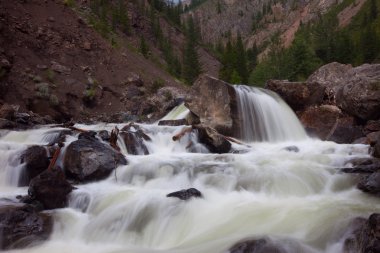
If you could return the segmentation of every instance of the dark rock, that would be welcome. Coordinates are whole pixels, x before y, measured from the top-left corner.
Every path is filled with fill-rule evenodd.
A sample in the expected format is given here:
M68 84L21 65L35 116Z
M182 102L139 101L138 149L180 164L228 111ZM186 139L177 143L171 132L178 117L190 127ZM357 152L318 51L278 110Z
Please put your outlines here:
M357 139L352 142L352 144L364 144L368 145L369 143L368 139L365 137L361 137Z
M185 119L181 119L177 120L163 120L159 121L158 125L175 126L188 125L187 120Z
M193 197L197 198L201 198L202 196L201 192L198 190L194 188L188 188L190 189L185 189L178 191L170 193L165 196L170 197L174 197L178 198L182 200L187 200Z
M380 195L380 172L376 172L366 176L362 177L362 178L358 184L358 188L364 192L375 195Z
M96 138L96 134L98 134L94 131L85 131L87 132L83 132L78 135L78 138L79 140L84 139L93 140L97 140Z
M203 75L198 78L192 87L192 90L190 94L186 99L185 106L194 114L199 117L201 124L214 128L220 133L230 136L236 136L235 130L239 128L239 116L237 112L236 93L235 89L227 83L207 75Z
M0 118L0 129L13 129L17 127L17 124L14 122L6 119Z
M144 143L144 141L149 141L152 139L137 125L133 124L129 124L122 129L120 133L124 141L126 147L129 154L136 155L148 155L149 153L148 149Z
M370 145L373 146L379 141L380 141L380 131L376 131L378 132L373 132L367 135L367 138Z
M380 171L380 160L375 158L356 158L358 159L353 159L349 161L344 165L346 166L350 166L346 168L342 168L341 171L345 173L362 173L366 174L373 173L379 171Z
M21 124L25 124L23 125L29 124L31 116L29 115L31 114L25 113L17 113L19 112L15 113L14 117L16 122Z
M308 249L300 243L294 240L290 239L274 239L267 237L257 238L245 240L237 243L231 247L228 251L228 253L293 253L297 252L308 253L312 252L309 247Z
M380 120L375 121L371 120L369 121L368 121L364 128L366 134L370 133L371 132L375 132L380 131Z
M21 186L27 186L33 178L37 176L41 173L48 168L50 162L48 158L47 150L44 147L40 146L31 146L26 149L22 154L20 158L20 162L25 164L24 170L19 180L18 185Z
M345 143L351 143L355 141L357 139L363 136L362 126L356 125L354 119L351 117L342 117L344 118L339 118L331 134L327 139L327 140L342 144Z
M231 148L231 143L214 129L210 127L199 125L195 125L194 124L193 129L197 129L198 133L199 142L206 145L210 152L215 153L226 153L230 152Z
M119 164L127 164L125 157L108 145L96 140L84 138L73 142L67 147L64 159L64 168L68 177L81 182L85 182L103 179L110 175L110 174Z
M290 152L293 152L298 153L299 152L299 148L296 146L287 146L289 147L285 147L284 149Z
M2 203L0 207L0 249L7 250L7 249L24 248L28 246L35 245L43 241L48 239L52 231L53 223L51 216L43 213L37 213L34 208L28 205L20 204L4 204Z
M324 96L324 91L325 91L324 87L319 86L314 84L309 85L308 83L302 82L291 82L284 80L269 80L266 84L265 88L273 91L280 95L284 100L293 110L297 111L311 105L318 105L322 103Z
M349 228L352 231L349 236L345 239L344 244L343 253L376 253L380 252L380 214L375 213L370 215L368 219L361 218L357 218L352 221Z
M7 104L5 104L1 106L0 113L0 118L6 119L9 120L13 120L16 111L14 107L14 106Z
M71 69L56 62L52 61L51 64L51 69L56 72L58 73L67 74L67 75L71 73Z
M34 200L36 200L40 202L46 210L66 207L69 195L73 189L71 185L66 179L64 174L58 167L57 169L47 170L40 174L36 177L31 180L28 191L28 195Z
M108 141L107 142L110 140L110 136L109 132L105 130L102 130L98 132L98 136L104 141Z

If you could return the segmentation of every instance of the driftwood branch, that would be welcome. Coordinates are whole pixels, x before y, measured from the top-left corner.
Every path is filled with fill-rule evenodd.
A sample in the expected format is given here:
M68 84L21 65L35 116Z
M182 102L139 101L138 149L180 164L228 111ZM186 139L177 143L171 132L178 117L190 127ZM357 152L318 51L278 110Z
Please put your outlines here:
M57 161L60 154L61 150L64 146L64 144L65 143L62 142L58 143L58 147L56 151L54 153L52 160L51 159L50 163L48 167L48 170L52 170L54 167Z
M120 148L117 144L118 137L119 133L119 130L116 125L115 128L111 131L110 138L109 142L111 147L112 147L116 150L120 152Z

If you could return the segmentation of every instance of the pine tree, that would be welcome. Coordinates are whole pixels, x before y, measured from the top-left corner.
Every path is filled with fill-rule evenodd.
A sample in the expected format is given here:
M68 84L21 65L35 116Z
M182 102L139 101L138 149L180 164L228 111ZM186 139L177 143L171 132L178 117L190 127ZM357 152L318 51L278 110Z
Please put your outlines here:
M246 83L248 82L248 76L247 61L246 52L243 44L242 39L240 34L238 34L237 40L235 48L236 52L235 69L239 75L240 77L241 82Z
M148 45L147 45L143 36L140 37L140 42L139 49L141 53L142 53L145 58L148 58L149 50Z
M199 61L199 57L197 51L197 36L194 21L191 15L187 21L186 45L185 46L183 64L183 77L187 84L192 84L201 72L201 66Z

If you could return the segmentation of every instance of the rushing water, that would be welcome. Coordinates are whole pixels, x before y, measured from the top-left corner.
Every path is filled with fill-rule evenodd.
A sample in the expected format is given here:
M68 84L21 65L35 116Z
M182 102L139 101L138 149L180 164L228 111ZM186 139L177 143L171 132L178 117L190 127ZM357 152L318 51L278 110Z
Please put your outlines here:
M204 153L189 153L186 147L190 141L197 142L197 137L193 134L187 135L178 142L174 142L171 137L183 128L152 125L140 125L153 140L145 143L151 154L146 156L134 156L125 154L130 164L116 168L115 172L103 181L79 185L71 194L68 208L50 211L54 217L54 231L52 237L40 246L16 251L42 253L75 252L156 253L160 252L181 253L225 253L235 243L243 239L267 237L283 246L284 252L293 253L337 253L341 252L344 234L351 219L358 216L366 217L380 208L380 201L355 189L356 178L339 172L339 168L352 158L368 157L368 145L344 145L305 138L297 138L283 142L253 142L248 146L232 145L241 153L211 154L198 142L196 151ZM54 129L46 128L21 132L1 132L0 137L0 177L1 197L13 198L18 194L27 194L27 187L17 187L17 178L23 168L16 157L30 144L47 144L57 133ZM193 186L202 192L203 197L186 201L165 197L168 193ZM80 124L76 127L92 130L111 130L115 124L100 124L88 126ZM288 146L296 146L300 152L287 151ZM66 144L76 139L70 136ZM302 131L294 136L304 136ZM120 139L119 146L124 147Z

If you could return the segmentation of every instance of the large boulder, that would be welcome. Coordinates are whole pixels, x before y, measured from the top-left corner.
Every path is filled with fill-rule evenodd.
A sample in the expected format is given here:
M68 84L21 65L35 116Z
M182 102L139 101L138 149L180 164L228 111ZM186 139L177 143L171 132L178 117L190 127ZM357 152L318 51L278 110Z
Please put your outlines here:
M310 85L305 82L290 82L286 80L269 80L266 84L265 88L273 91L280 95L284 100L293 110L297 111L303 109L307 106L312 105L318 105L322 103L324 96L325 89L321 86L314 84Z
M191 93L189 95L186 99L185 106L194 114L199 117L201 124L214 128L219 132L225 135L233 136L234 130L239 128L237 125L239 121L237 120L238 114L237 115L236 93L234 87L227 83L207 75L203 75L198 78L192 87Z
M67 147L64 159L64 168L67 175L70 178L80 182L85 182L103 179L109 176L112 171L120 164L127 164L125 157L108 145L97 140L98 139L84 138L73 142Z
M369 63L361 66L354 68L347 74L344 85L338 91L336 100L339 107L344 111L363 120L375 120L380 118L380 64L369 65Z
M338 107L331 105L323 105L317 106L310 107L305 110L299 114L300 120L310 135L317 137L323 140L329 140L334 141L338 143L350 143L358 138L363 136L363 134L360 126L357 125L353 117L350 117L342 113L342 112Z
M47 170L36 177L31 181L29 186L28 193L29 197L33 200L40 202L46 210L66 207L69 195L73 189L71 185L66 179L64 173L59 169L54 169L52 170Z
M370 215L368 219L361 218L357 218L352 221L350 225L350 230L353 232L345 239L344 244L343 253L375 253L380 252L380 213L375 213Z
M23 248L28 246L37 244L40 242L48 239L52 231L53 221L51 215L36 212L34 208L28 205L23 204L1 203L0 210L0 249L5 250L19 248Z
M24 169L18 183L19 186L25 186L29 185L31 179L32 179L41 173L48 168L50 162L48 156L47 151L44 147L35 145L27 148L22 154L20 158L20 163L25 163L24 168Z

